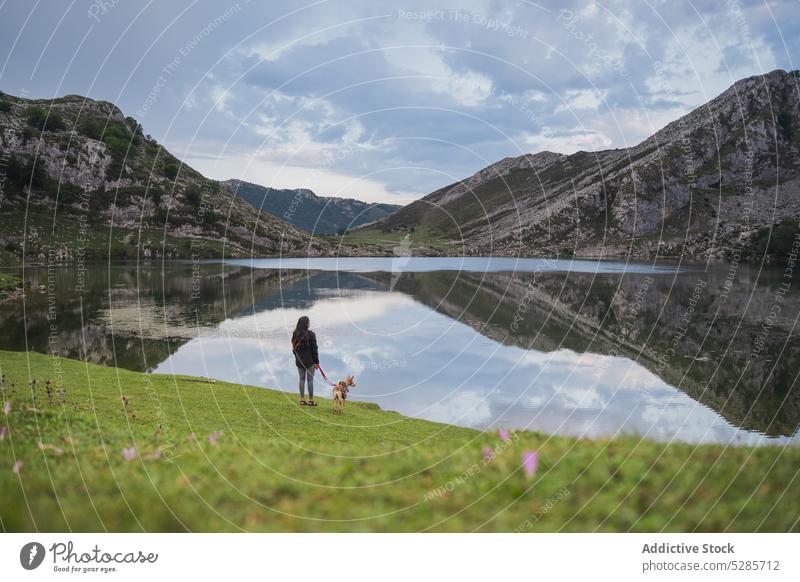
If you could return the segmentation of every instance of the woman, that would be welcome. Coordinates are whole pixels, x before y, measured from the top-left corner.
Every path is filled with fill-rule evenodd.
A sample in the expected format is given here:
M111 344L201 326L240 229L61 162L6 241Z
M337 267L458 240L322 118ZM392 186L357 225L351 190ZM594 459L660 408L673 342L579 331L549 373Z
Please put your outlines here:
M300 405L318 406L314 400L313 381L315 369L319 367L318 348L315 333L309 329L310 321L306 315L299 318L291 339L292 347L299 376ZM308 385L309 400L305 401L305 387L307 379Z

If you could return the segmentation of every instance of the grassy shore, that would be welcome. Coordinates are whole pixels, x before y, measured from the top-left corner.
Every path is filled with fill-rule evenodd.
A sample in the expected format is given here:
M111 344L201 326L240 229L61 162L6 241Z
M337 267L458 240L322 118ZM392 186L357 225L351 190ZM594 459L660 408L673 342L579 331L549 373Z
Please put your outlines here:
M0 300L8 298L21 292L23 288L23 281L18 277L8 274L0 273Z
M375 230L358 230L350 231L339 237L331 237L331 243L355 249L366 248L372 250L377 247L384 249L391 257L396 249L404 249L415 255L460 256L463 250L457 244L420 229L408 234L409 238L404 242L405 233L396 231L386 232ZM408 245L407 249L404 245Z
M0 518L4 531L498 531L781 531L798 530L800 449L796 447L755 448L658 444L629 437L612 440L587 441L521 432L504 441L497 435L412 419L362 403L349 403L345 417L334 417L326 400L317 408L299 407L293 394L188 377L149 375L31 353L0 352L3 394L7 414L0 414ZM521 461L524 452L538 452L538 471L529 477ZM493 458L486 462L484 447L494 448Z

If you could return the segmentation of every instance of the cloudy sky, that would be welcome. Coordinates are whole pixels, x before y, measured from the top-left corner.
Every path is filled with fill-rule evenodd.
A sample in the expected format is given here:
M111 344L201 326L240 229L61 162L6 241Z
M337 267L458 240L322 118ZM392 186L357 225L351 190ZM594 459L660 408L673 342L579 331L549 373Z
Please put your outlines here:
M141 122L148 133L209 177L236 177L275 187L308 187L321 194L403 203L424 195L504 157L543 150L569 152L634 145L670 121L717 95L738 79L777 69L800 68L800 1L725 0L606 2L540 2L491 0L389 1L371 0L264 1L0 0L0 91L40 98L77 94L112 101Z

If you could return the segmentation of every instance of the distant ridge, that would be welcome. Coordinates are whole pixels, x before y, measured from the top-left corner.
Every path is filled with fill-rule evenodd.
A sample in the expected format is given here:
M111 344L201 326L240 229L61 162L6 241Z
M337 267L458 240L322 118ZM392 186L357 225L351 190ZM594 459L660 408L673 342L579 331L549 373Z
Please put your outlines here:
M230 179L221 183L229 191L257 208L308 232L325 235L334 235L367 223L382 219L402 207L398 205L379 203L369 203L354 199L333 197L322 197L307 189L274 189L236 179Z

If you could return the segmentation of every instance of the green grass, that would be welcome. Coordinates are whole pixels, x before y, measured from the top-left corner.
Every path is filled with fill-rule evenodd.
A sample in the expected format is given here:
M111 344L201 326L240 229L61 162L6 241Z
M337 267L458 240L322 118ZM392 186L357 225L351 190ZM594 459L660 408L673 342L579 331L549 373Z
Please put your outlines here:
M11 294L23 288L23 280L13 275L0 273L0 300L1 300L7 297Z
M412 419L364 403L350 402L345 417L334 417L326 400L317 408L299 407L293 394L194 378L149 375L31 353L0 352L4 399L12 409L0 422L9 431L0 443L0 518L5 531L262 531L507 531L521 528L533 531L687 531L797 531L800 499L796 492L800 450L796 447L741 448L659 444L628 437L607 441L588 441L519 432L506 444L497 435ZM525 450L538 450L541 462L536 476L526 477L519 463ZM495 459L483 464L481 448L497 446ZM121 451L136 446L139 456L127 461ZM213 432L222 433L215 445L207 439ZM11 470L16 460L23 463L17 474Z

